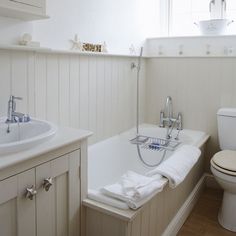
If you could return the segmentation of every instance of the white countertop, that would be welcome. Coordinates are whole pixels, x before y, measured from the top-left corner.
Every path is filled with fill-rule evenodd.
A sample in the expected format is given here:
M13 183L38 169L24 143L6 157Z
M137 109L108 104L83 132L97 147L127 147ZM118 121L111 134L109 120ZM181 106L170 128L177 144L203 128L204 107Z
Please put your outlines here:
M59 128L57 132L53 138L30 149L15 153L11 153L2 155L0 153L0 170L12 166L21 162L26 161L35 157L42 155L60 148L82 140L87 138L93 134L92 132L84 130L68 128Z

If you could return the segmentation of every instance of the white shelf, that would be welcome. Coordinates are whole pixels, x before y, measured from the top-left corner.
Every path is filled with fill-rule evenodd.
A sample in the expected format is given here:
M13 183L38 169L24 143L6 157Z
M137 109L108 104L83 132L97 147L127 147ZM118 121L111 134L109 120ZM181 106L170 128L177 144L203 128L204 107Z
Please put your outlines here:
M170 39L168 40L175 39L197 39L214 38L236 38L236 35L190 35L188 36L165 36L155 37L151 37L146 39L147 41L150 40L155 40Z
M161 56L149 55L151 56L146 57L150 59L155 58L159 58L157 59L164 58L236 58L236 55L234 56L217 55L204 55L206 56L202 55L189 55L183 56L185 55L179 56L175 55Z
M51 53L58 54L69 54L87 56L95 56L114 57L126 57L137 58L138 56L138 55L120 54L112 53L108 53L90 52L84 52L69 50L56 49L39 47L33 47L17 45L14 45L0 44L0 49L5 50L25 51L47 53L53 54Z
M36 47L22 46L18 45L14 45L0 44L0 49L5 50L9 50L24 51L39 52L51 52L52 50L50 48Z
M10 45L0 44L0 50L24 51L53 54L67 54L74 55L89 56L93 56L114 57L119 57L136 58L139 56L137 55L122 54L110 53L88 52L82 52L70 50L63 50L55 49L40 47L32 47L16 45ZM208 55L161 55L163 56L157 55L151 55L151 54L147 56L143 56L143 58L236 58L236 55Z

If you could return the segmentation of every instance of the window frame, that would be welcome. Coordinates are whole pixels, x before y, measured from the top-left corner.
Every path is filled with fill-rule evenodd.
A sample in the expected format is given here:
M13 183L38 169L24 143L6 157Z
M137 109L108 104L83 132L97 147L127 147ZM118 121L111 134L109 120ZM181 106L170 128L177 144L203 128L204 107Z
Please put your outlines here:
M173 37L177 36L173 34L173 1L176 1L174 0L159 0L160 2L159 14L160 18L159 17L160 23L160 35L164 37ZM212 16L209 18L214 19L213 15L219 15L219 12L221 12L221 16L218 18L222 17L223 19L227 12L227 9L224 14L223 12L223 8L227 6L222 4L227 4L227 0L212 0L216 2L215 4L216 6L215 8L211 8L211 13L210 10L210 6L211 0L209 0L209 14ZM192 35L190 34L190 36L194 36Z

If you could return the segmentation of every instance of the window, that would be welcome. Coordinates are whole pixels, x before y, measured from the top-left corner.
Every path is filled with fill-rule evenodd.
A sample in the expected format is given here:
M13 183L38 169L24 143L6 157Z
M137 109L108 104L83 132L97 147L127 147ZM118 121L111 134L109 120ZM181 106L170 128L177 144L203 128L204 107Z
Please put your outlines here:
M236 21L236 0L160 0L160 14L161 34L164 36L170 36L199 35L199 28L193 23L203 20L225 18ZM230 34L236 33L236 22L229 27Z

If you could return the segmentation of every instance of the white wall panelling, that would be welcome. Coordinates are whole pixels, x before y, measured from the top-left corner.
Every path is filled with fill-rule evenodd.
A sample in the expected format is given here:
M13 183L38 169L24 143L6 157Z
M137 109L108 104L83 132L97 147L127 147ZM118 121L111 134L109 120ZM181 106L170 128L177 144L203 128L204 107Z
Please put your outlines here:
M134 126L135 124L135 110L136 74L136 70L130 70L130 64L137 58L121 57L116 57L90 56L49 53L29 52L25 51L0 50L0 115L4 117L7 113L7 102L10 94L21 96L25 99L17 102L17 110L28 113L32 116L39 118L48 120L64 126L68 126L79 128L89 129L93 131L94 135L90 141L93 142L109 137ZM145 60L143 63L141 80L142 108L142 114L144 114L145 94Z
M236 58L157 58L153 59L148 59L147 64L147 122L156 123L159 118L159 111L164 108L165 100L168 95L172 96L173 98L174 109L175 113L179 111L183 113L183 127L185 128L205 131L207 133L211 136L208 147L207 153L208 158L211 158L214 153L219 150L217 134L217 127L216 112L221 107L236 107L236 82L235 78L236 74ZM206 163L209 169L209 159Z

